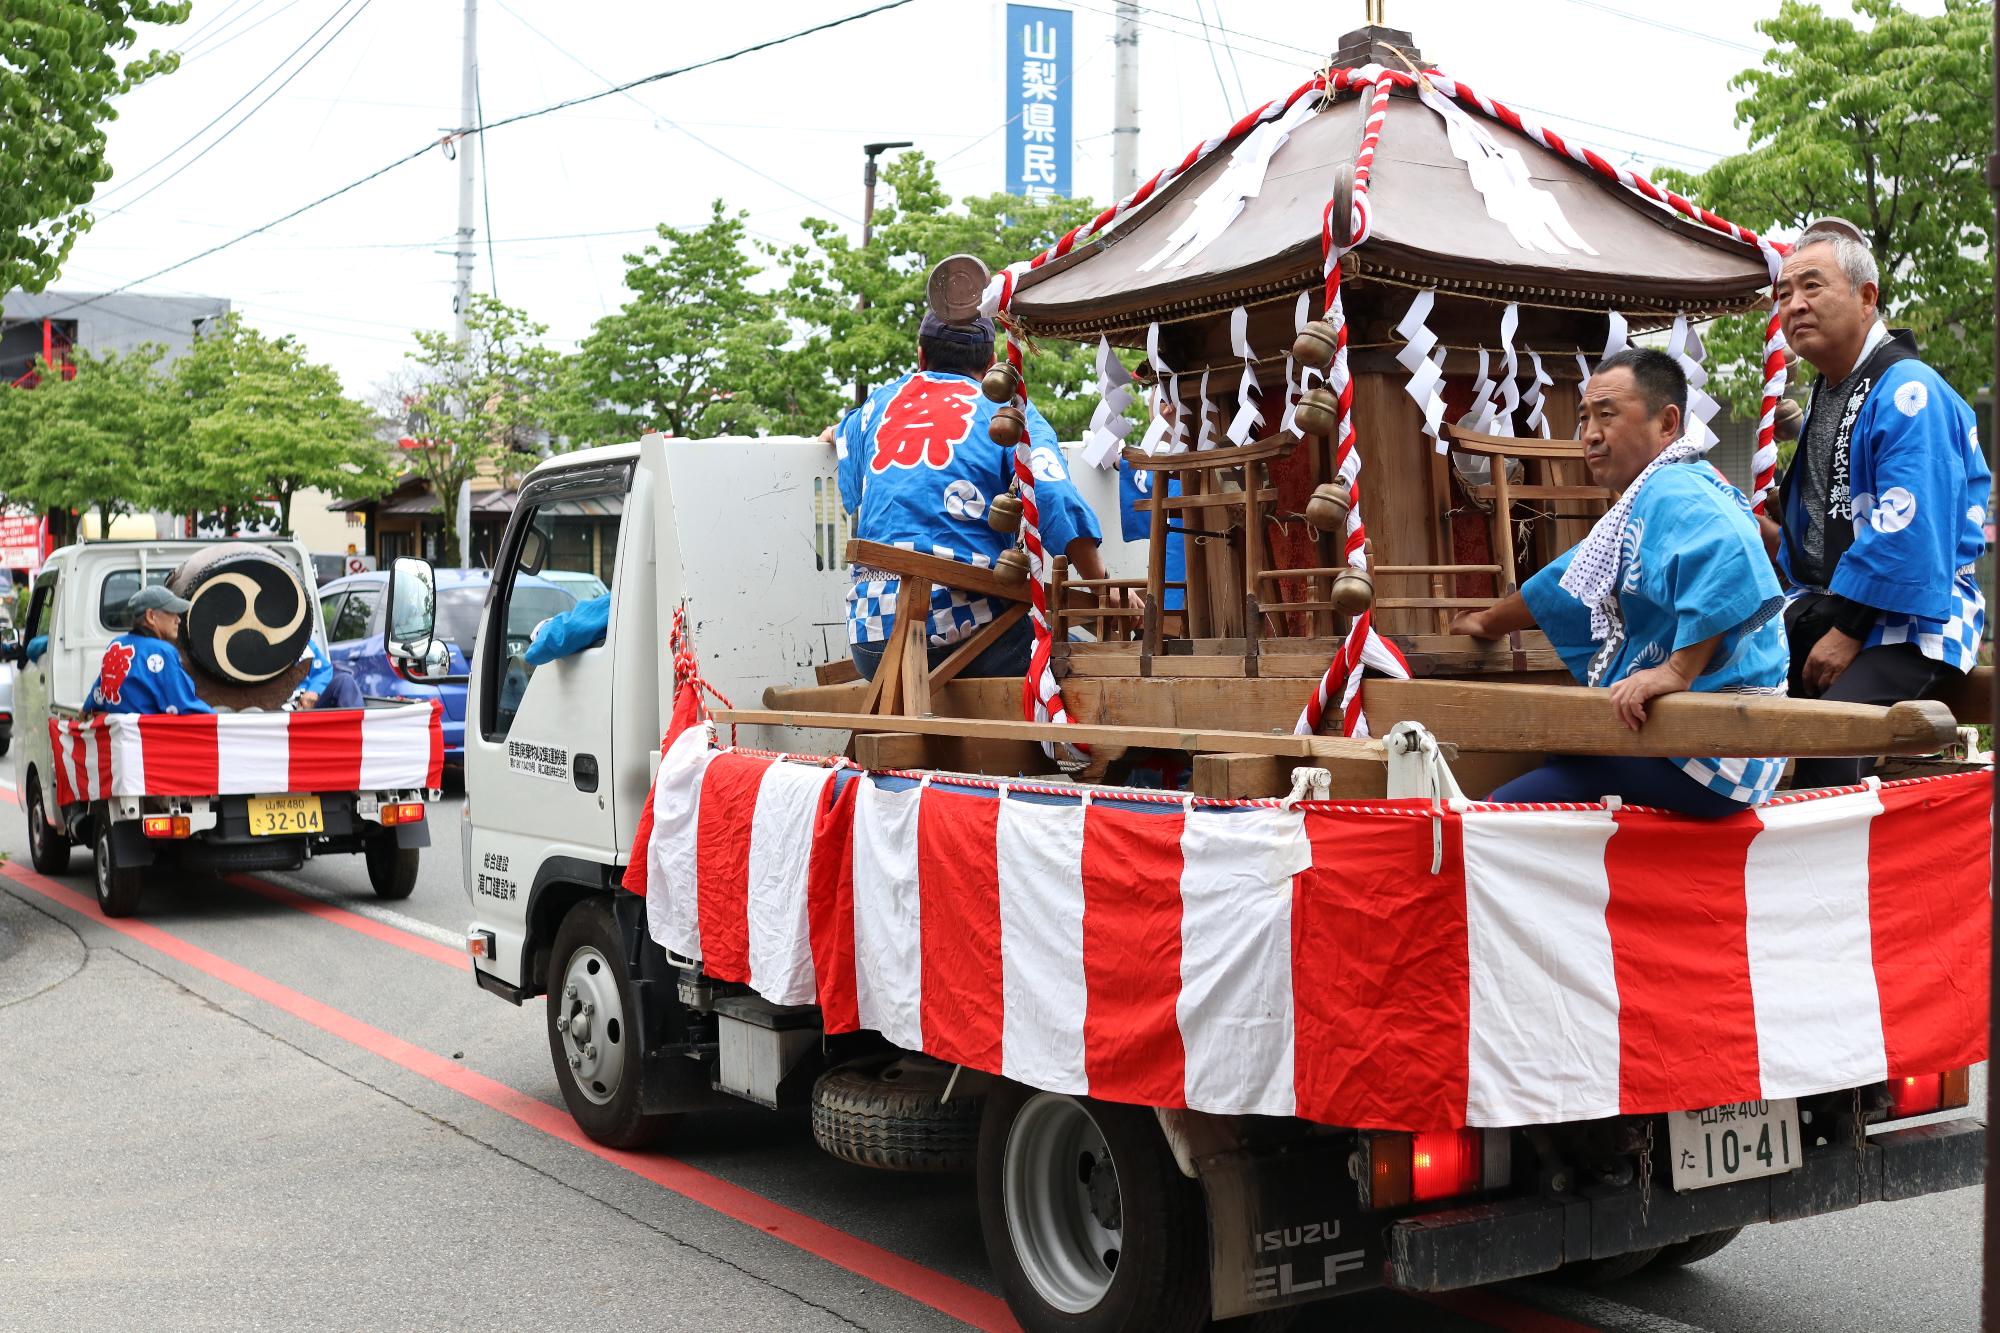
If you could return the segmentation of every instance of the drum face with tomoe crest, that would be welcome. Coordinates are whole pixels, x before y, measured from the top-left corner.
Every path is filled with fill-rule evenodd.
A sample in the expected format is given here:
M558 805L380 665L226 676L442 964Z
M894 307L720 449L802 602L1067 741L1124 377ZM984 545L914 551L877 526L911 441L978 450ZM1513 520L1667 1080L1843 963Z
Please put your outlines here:
M305 586L298 573L280 554L252 545L217 544L192 554L168 579L169 589L192 603L182 622L181 645L197 665L223 682L244 686L270 681L297 665L313 629Z

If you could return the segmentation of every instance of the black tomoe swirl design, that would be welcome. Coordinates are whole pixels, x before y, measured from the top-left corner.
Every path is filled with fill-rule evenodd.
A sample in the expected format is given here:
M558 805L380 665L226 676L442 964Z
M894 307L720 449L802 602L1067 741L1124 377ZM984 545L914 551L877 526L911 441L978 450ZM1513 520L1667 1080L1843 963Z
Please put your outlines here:
M252 686L276 677L297 663L311 633L312 620L303 583L292 566L274 551L251 545L219 544L194 553L168 578L169 589L193 603L184 620L180 639L185 651L200 667L224 682Z

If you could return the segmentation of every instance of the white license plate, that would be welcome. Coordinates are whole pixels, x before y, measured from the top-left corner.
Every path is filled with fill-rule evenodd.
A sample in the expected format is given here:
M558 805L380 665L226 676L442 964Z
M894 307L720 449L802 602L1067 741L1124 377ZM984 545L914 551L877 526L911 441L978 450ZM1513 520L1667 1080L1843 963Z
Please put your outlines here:
M1797 1168L1803 1152L1796 1099L1730 1103L1706 1109L1668 1115L1673 1188L1682 1191L1778 1174Z

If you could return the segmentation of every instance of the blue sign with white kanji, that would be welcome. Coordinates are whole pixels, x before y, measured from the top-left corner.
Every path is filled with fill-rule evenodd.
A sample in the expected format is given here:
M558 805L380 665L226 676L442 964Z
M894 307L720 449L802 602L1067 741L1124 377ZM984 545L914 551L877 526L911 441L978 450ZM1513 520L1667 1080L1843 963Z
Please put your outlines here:
M1067 10L1010 3L1006 7L1007 160L1007 192L1035 199L1072 195L1072 110L1071 106L1072 14Z

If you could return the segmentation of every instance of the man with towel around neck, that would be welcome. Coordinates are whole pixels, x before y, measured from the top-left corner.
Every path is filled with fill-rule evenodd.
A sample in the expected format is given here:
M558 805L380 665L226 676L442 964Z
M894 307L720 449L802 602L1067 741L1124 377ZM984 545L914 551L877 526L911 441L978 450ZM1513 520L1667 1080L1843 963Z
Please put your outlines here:
M1605 688L1614 714L1635 731L1644 723L1649 700L1681 690L1785 694L1788 659L1782 616L1783 598L1759 532L1743 497L1684 438L1686 376L1672 357L1651 348L1629 348L1604 359L1579 395L1579 434L1592 480L1621 494L1584 540L1494 606L1456 616L1451 630L1487 640L1539 626L1581 684ZM1606 796L1708 818L1736 813L1768 800L1783 773L1783 758L1552 756L1547 764L1500 787L1491 799L1514 802L1595 802Z

